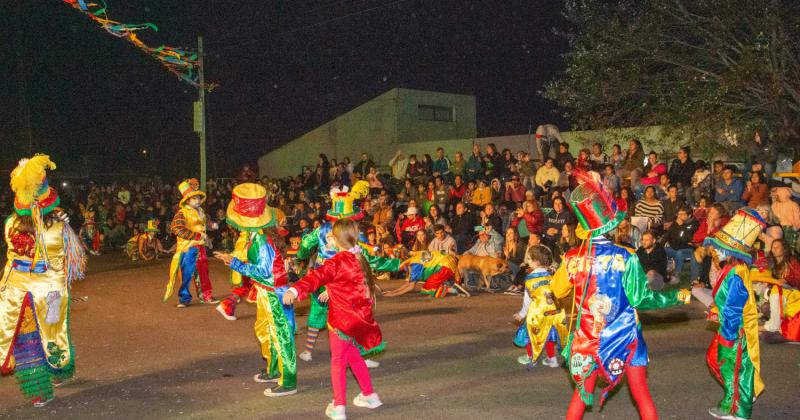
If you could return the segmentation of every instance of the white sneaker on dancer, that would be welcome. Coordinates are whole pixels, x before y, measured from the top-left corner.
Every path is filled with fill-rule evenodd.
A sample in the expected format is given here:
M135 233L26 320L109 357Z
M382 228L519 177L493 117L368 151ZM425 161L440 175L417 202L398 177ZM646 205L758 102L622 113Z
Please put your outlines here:
M380 365L380 363L376 361L369 359L364 359L366 366L371 369L378 368Z
M220 304L216 306L216 310L227 320L232 321L236 321L237 319L236 317L228 314L227 313L225 309L222 305L223 304Z
M306 362L308 362L312 361L312 354L308 351L307 350L300 353L299 352L298 358Z
M542 362L543 365L553 368L557 368L560 367L557 357L545 357Z
M535 364L531 359L529 356L525 355L521 356L519 356L517 360L519 364L526 365L531 364Z
M334 406L331 401L326 408L325 413L328 418L335 420L346 420L345 407L344 405Z
M360 394L354 398L353 403L355 406L364 408L375 409L381 406L382 402L379 398L377 394L373 392L372 394L366 396L362 393L358 393Z

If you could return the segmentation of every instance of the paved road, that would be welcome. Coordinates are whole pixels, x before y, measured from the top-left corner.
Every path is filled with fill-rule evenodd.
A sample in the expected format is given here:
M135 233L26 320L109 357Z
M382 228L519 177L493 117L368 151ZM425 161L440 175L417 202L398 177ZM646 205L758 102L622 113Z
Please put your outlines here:
M20 395L13 377L0 378L0 418L64 419L69 418L157 419L174 418L213 419L302 419L324 418L323 409L331 397L328 373L327 337L322 336L312 363L298 362L300 394L276 400L262 396L263 386L250 379L262 366L253 332L254 305L241 305L239 321L226 321L210 306L197 305L181 310L161 302L168 262L130 265L117 256L105 256L91 260L92 275L74 287L74 296L88 296L88 302L74 305L72 327L77 356L77 379L56 391L57 399L43 409L32 408ZM388 344L388 350L380 359L382 367L372 371L374 384L386 405L375 411L348 407L349 418L400 419L459 419L562 418L572 390L565 370L540 367L528 373L515 360L522 352L511 344L515 329L509 320L522 301L518 296L490 295L434 301L416 295L378 301L377 316ZM662 419L709 419L705 412L722 394L705 367L704 354L712 333L706 326L699 304L695 303L685 308L642 314L651 360L648 380ZM762 367L767 389L755 407L754 419L799 418L798 387L800 346L762 346ZM631 419L638 418L625 386L608 400L603 410L587 413L586 419ZM219 296L227 291L225 267L212 263L212 278ZM298 325L305 325L305 310L299 308ZM354 380L350 379L350 398L357 392Z

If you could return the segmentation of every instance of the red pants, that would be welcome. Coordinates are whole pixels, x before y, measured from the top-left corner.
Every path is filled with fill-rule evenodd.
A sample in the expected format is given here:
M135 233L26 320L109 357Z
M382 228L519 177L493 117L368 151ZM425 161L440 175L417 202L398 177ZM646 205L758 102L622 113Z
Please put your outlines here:
M346 405L347 375L347 368L349 366L357 380L363 395L371 395L373 391L370 374L362 357L359 350L352 342L343 340L334 329L329 329L329 343L331 354L331 379L333 391L333 401L334 405Z
M422 288L425 290L436 290L446 282L454 278L454 273L450 269L445 267L441 267L439 271L429 276L426 280Z
M638 407L641 420L657 420L658 416L647 385L645 366L628 366L626 369L626 374L629 390ZM576 388L571 401L566 416L566 420L578 420L582 419L585 409L585 405L580 396L580 391ZM586 392L593 393L595 385L598 373L596 369L586 380L585 387Z
M235 316L235 311L238 303L247 298L252 288L252 280L246 276L241 276L242 281L241 285L232 289L229 296L222 300L221 304L228 315Z

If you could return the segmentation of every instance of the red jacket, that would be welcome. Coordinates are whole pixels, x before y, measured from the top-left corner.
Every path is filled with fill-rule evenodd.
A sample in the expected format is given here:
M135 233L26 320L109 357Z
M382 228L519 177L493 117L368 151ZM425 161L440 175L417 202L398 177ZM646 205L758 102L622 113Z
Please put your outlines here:
M707 221L703 220L699 226L693 237L692 242L695 246L702 246L704 241L707 237L712 235L718 231L729 221L729 217L723 217L720 221L716 228L707 233L708 227Z
M467 189L467 185L462 183L460 187L455 187L455 185L451 186L449 195L449 199L450 203L456 203L461 201Z
M322 286L326 286L329 298L328 324L338 331L352 338L366 350L374 349L382 344L382 334L380 328L374 318L372 309L374 301L371 297L367 297L367 290L363 273L357 257L349 251L342 251L325 261L323 265L312 271L292 286L298 293L298 299L303 299Z
M544 218L543 212L541 210L537 210L531 213L524 213L521 219L515 216L512 220L511 227L517 228L521 220L524 219L529 233L535 233L540 234L543 232Z
M418 215L413 222L409 217L402 218L404 219L398 221L396 227L396 235L399 242L402 242L402 233L406 231L415 232L419 230L423 230L425 227L425 222L423 218Z
M520 183L517 187L513 187L513 185L507 187L505 193L505 201L511 201L516 203L520 203L525 201L525 196L526 190L525 186Z

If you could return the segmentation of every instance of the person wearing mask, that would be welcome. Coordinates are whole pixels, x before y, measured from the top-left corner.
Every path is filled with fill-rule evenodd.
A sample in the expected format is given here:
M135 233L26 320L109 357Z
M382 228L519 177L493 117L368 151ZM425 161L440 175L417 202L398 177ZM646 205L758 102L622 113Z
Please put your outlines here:
M697 221L692 216L692 209L683 204L677 211L675 220L667 230L663 238L666 245L665 250L668 258L672 259L675 263L675 268L674 272L676 275L681 272L686 259L692 260L694 253L694 247L692 239L699 226ZM699 265L692 265L691 279L699 277L699 272L695 272L694 269L699 269Z

